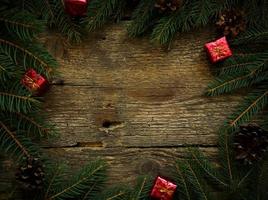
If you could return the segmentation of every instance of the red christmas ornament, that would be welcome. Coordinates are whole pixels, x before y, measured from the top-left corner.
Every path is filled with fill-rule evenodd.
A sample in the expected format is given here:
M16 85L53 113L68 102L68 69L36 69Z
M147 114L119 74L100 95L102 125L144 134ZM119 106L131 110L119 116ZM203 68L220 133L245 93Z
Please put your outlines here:
M159 200L171 200L173 197L175 191L177 187L177 185L158 176L155 181L153 188L150 195L152 199Z
M229 47L228 43L225 36L215 41L205 44L205 47L209 55L211 62L214 63L221 61L231 56L232 56L232 52Z
M40 94L48 88L48 82L43 76L39 74L33 69L29 69L24 75L21 81L22 84L30 91L34 93L36 93Z
M64 0L65 8L66 13L67 13L72 17L81 17L86 16L88 3L89 0Z

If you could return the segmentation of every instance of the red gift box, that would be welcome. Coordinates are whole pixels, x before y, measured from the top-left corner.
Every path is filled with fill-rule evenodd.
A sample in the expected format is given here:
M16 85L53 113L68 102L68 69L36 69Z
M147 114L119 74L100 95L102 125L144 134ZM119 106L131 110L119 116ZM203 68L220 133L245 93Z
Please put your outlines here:
M24 75L21 81L21 82L29 91L39 93L39 94L43 91L48 87L48 82L43 76L39 74L33 69L29 69Z
M81 17L86 16L88 3L89 0L64 0L65 8L66 13L67 13L72 17Z
M209 55L211 62L214 63L221 61L231 56L232 56L232 52L229 47L228 43L225 36L221 38L213 42L212 42L205 44L205 47Z
M177 185L158 176L155 181L155 183L153 187L150 195L153 199L158 200L170 200L172 199L174 194L177 187Z

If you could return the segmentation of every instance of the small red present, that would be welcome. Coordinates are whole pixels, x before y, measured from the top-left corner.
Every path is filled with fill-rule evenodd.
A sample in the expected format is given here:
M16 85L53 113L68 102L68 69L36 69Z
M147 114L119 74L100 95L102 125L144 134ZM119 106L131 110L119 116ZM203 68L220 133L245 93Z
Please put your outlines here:
M174 194L177 187L177 185L158 176L155 181L155 183L153 187L150 195L153 199L158 200L170 200L172 199Z
M48 86L48 82L43 76L39 74L33 69L29 69L24 75L21 81L22 84L30 91L34 93L38 93L39 94L45 90L46 90Z
M211 62L214 63L221 61L231 56L232 56L232 52L229 47L228 43L225 36L221 38L213 42L212 42L205 44L205 47L209 55Z
M81 17L86 16L88 3L89 0L64 0L65 9L66 13L67 13L72 17Z

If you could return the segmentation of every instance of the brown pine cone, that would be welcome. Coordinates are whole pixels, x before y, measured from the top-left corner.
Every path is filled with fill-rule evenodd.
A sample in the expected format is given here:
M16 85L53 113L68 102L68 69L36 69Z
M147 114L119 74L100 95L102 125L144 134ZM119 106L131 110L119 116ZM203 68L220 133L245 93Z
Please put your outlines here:
M216 23L218 30L226 36L235 37L241 32L243 32L246 28L246 23L244 15L244 12L240 10L231 9L225 11L220 14L219 19Z
M258 125L254 124L250 124L248 125L240 126L240 128L238 132L234 134L234 147L236 161L237 160L241 161L246 164L251 164L256 161L261 160L264 154L267 150L268 144L268 132L258 126Z
M182 5L183 0L156 0L155 7L156 8L161 12L168 11L175 11L181 7Z
M24 188L30 190L35 190L42 189L43 185L44 177L43 165L42 164L38 158L34 158L30 157L31 158L26 158L24 163L23 164L19 166L18 172L16 174L16 179L21 182Z

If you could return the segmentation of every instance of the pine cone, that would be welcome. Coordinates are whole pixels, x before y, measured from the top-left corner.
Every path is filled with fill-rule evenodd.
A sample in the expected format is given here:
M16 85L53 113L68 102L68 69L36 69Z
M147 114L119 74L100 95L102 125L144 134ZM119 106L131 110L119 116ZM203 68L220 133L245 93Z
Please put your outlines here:
M242 161L246 164L251 164L255 161L261 160L263 156L267 149L268 143L268 132L258 126L258 125L254 124L250 124L248 125L240 126L239 132L235 133L234 139L234 143L235 157L237 160Z
M240 10L230 9L232 10L227 10L220 14L219 19L216 24L220 32L221 32L226 36L236 37L239 33L244 31L246 27L246 22L244 17L244 13Z
M32 190L37 190L42 189L44 178L43 166L39 160L38 158L26 158L25 161L25 163L19 167L18 171L16 174L16 179L22 183L25 189Z
M155 7L156 8L161 12L168 11L174 11L181 7L182 6L182 2L184 1L181 0L156 0Z

